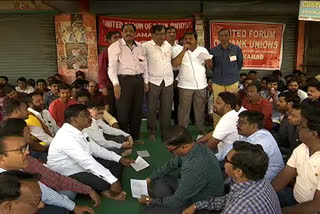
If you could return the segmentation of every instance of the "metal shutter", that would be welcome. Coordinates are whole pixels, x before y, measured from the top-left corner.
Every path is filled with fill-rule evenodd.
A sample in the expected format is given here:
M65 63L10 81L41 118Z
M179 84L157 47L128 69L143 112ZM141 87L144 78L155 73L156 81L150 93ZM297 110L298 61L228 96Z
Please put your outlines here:
M16 84L16 79L22 76L29 78L39 79L40 78L46 78L53 75L57 72L57 61L56 50L55 35L54 18L52 15L34 14L19 15L15 14L11 15L7 14L8 15L0 15L0 28L2 32L0 36L0 74L8 76L10 83Z
M312 77L320 74L320 40L319 36L320 32L320 22L316 22L308 21L310 22L306 22L306 35L304 61L304 68L307 72L308 77Z

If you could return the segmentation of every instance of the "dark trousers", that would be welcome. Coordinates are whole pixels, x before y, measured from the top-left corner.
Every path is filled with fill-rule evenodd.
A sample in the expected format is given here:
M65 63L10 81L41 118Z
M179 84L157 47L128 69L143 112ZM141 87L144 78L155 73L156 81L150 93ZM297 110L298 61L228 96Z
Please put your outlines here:
M174 106L173 115L174 122L177 126L178 124L178 113L179 97L179 90L177 86L178 82L179 81L174 80L174 91L173 102ZM180 70L175 70L173 71L174 73L174 78L175 80L178 75L179 71Z
M60 207L50 205L46 205L44 208L40 209L39 214L67 214L69 211L67 209Z
M120 75L118 76L121 89L121 94L120 98L116 102L117 118L121 129L126 132L130 134L134 140L139 139L141 122L142 118L142 108L144 93L144 88L142 75Z
M172 107L173 95L173 84L170 85L166 87L164 82L163 80L160 86L154 85L156 84L149 83L149 90L147 94L148 104L147 123L149 134L156 134L157 126L156 124L157 118L158 100L160 104L159 116L160 124L161 135L163 135L165 129L166 129L170 126L171 116Z
M278 192L277 193L279 199L280 205L283 209L283 207L293 206L297 204L298 202L294 199L293 192L293 188L289 187L286 187L286 188Z
M107 104L109 107L108 111L111 115L115 116L115 103L114 92L113 88L109 88L107 89L108 91L108 95L106 96Z
M169 177L165 177L152 181L152 197L155 198L160 198L167 197L174 194L178 187L178 180L177 178L172 176L167 176ZM165 213L166 214L181 214L183 210L187 207L187 205L177 208L172 208L164 207L157 205L153 205L145 207L144 213L147 214L161 214Z
M114 135L104 134L104 138L107 140L116 142L121 144L127 140L127 138L125 136L121 135L118 136Z
M110 189L110 184L101 178L91 173L87 172L82 172L71 175L70 177L82 183L91 187L96 191L100 193L109 189ZM98 158L96 158L97 161L111 172L116 178L120 179L121 173L123 168L121 164L116 162L102 159Z

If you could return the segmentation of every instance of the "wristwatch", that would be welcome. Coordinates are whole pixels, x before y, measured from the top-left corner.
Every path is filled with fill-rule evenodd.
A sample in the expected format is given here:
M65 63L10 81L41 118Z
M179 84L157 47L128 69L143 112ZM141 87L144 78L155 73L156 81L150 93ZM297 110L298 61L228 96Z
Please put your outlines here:
M151 198L150 197L146 197L146 204L149 205L150 205L151 201Z

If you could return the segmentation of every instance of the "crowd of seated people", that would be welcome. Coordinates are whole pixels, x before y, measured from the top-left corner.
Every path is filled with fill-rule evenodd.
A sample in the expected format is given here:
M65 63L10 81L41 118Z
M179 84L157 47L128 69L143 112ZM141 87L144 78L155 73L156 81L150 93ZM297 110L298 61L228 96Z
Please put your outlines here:
M277 69L271 75L258 80L257 72L252 70L248 74L241 73L239 93L221 92L209 109L221 117L214 128L207 134L195 141L187 128L173 124L162 133L163 146L172 154L172 159L154 171L146 180L152 195L142 197L137 201L145 206L144 213L181 213L185 214L198 213L277 213L320 213L320 81L315 78L307 79L304 73L296 71L282 79L282 73ZM136 142L128 132L120 129L116 114L108 110L115 109L99 89L97 81L86 80L83 72L77 72L77 80L70 85L63 82L61 74L46 79L37 79L34 86L29 86L26 78L22 77L17 80L17 86L10 85L7 76L0 76L0 106L1 110L0 137L0 213L22 213L21 207L11 202L25 203L25 212L37 210L41 213L95 213L91 207L78 205L74 201L77 195L86 195L93 200L93 207L100 206L101 197L122 201L129 197L122 188L121 179L123 167L129 167L134 161L126 156L131 154ZM172 172L180 168L178 176L173 176ZM212 91L208 91L207 97L212 98ZM25 198L32 198L29 203Z

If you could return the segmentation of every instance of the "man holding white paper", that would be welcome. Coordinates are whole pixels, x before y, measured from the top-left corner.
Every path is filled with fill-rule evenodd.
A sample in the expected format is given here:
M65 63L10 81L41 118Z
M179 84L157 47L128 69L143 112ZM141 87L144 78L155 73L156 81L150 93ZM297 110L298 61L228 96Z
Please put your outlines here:
M191 106L193 104L195 115L196 126L200 132L205 133L204 126L205 109L206 101L206 90L207 84L206 71L206 67L212 68L212 60L210 59L205 60L198 57L202 53L209 55L209 53L206 48L197 45L197 34L194 32L186 32L184 35L184 46L179 46L173 49L173 58L172 63L173 67L179 67L178 81L179 95L178 119L179 125L187 128L189 122Z
M145 210L145 213L149 214L167 213L165 214L178 213L182 213L183 209L197 201L207 197L213 194L215 196L222 196L224 192L223 176L218 162L214 154L204 145L194 143L191 134L186 128L179 126L174 126L165 131L164 139L164 143L167 148L174 156L171 160L152 173L150 177L146 179L149 186L152 184L152 197L142 196L138 203L148 205ZM181 169L181 179L171 175L169 175L179 169Z

